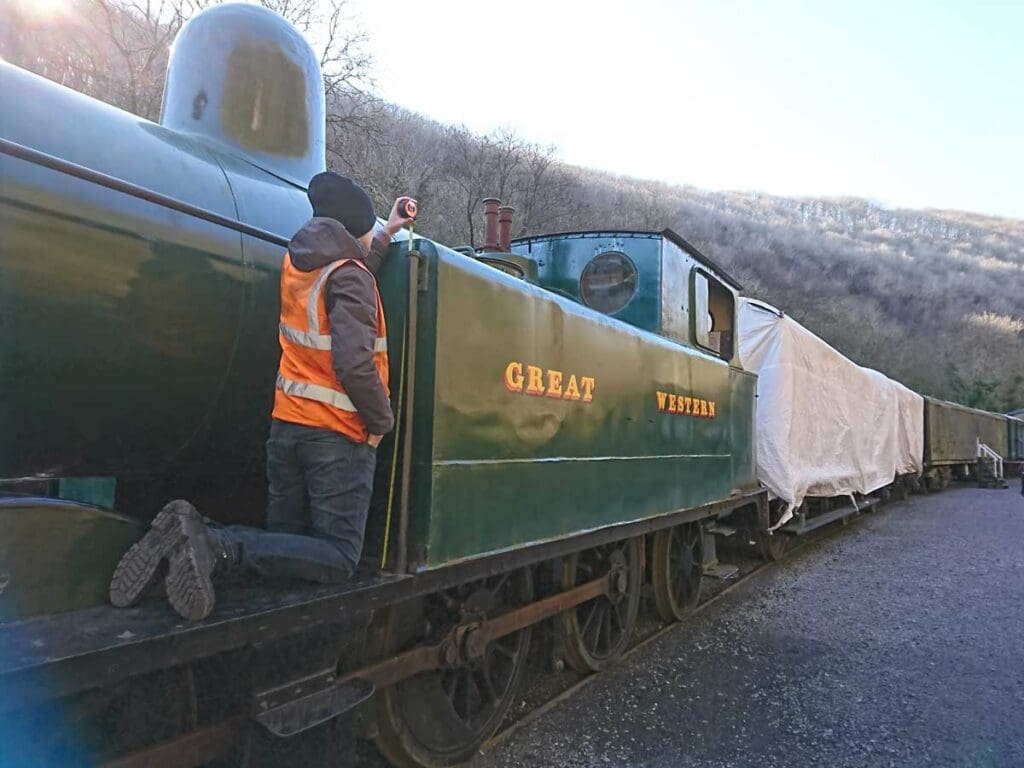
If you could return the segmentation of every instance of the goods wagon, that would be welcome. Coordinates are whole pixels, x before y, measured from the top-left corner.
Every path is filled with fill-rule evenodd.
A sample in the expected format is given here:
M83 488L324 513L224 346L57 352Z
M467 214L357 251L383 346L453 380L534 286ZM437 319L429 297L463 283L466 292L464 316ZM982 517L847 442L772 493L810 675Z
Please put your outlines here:
M758 479L772 492L772 523L778 534L801 534L872 507L892 491L905 495L923 469L923 398L879 372L857 365L785 313L763 302L741 298L739 316L739 347L744 368L758 374L757 445ZM781 552L785 545L785 535L771 537L772 551Z
M678 619L697 603L703 563L714 559L702 522L725 518L758 532L767 529L768 501L755 476L755 376L741 369L735 349L736 282L675 232L596 232L532 238L494 252L457 251L423 237L395 239L379 277L389 330L393 403L399 428L382 446L364 563L352 582L332 587L246 583L219 590L217 610L204 622L184 624L158 600L122 612L102 604L113 565L164 501L183 496L219 522L261 522L264 450L277 359L278 279L286 239L311 215L303 185L324 166L324 94L316 58L301 36L270 12L251 5L222 5L193 17L173 46L160 125L147 122L0 62L0 283L3 434L0 438L0 560L0 713L6 747L27 764L78 762L184 766L202 764L253 738L290 736L359 707L384 754L398 765L451 765L467 758L501 722L522 677L534 624L552 619L560 656L583 671L612 664L630 642L646 584L663 619Z
M944 487L955 477L965 478L975 476L979 457L979 443L988 447L1004 458L1009 451L1007 416L968 407L931 397L925 397L924 452L925 482L931 490Z

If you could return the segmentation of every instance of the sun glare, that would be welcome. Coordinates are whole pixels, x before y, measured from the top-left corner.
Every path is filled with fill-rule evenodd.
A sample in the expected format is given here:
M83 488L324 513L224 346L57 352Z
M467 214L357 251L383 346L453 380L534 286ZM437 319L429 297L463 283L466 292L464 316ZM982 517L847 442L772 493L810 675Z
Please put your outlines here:
M33 19L40 21L44 21L54 19L64 15L69 9L70 0L15 0L15 4L28 16Z

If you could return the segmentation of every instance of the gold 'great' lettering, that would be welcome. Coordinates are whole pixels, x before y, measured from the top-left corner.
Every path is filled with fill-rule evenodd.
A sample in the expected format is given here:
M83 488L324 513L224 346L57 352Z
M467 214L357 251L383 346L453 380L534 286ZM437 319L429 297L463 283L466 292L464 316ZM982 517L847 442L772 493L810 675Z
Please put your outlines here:
M588 403L593 401L597 382L594 377L578 375L574 373L566 374L561 370L546 368L518 361L511 361L506 366L503 379L506 389L513 393Z

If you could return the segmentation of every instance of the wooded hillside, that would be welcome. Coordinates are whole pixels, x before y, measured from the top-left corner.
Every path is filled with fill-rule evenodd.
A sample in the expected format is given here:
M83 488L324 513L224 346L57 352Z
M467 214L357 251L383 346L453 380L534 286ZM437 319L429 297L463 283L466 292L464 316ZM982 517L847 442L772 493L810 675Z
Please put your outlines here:
M857 362L878 369L921 392L993 410L1024 406L1024 222L953 211L886 209L860 199L792 199L756 193L713 192L615 176L559 163L554 148L537 146L506 130L480 137L458 126L445 126L374 98L366 85L372 67L363 50L364 35L348 33L346 0L261 0L321 40L328 100L329 164L365 184L383 210L396 195L411 194L421 201L420 232L450 245L479 244L481 199L492 195L517 208L515 235L597 228L675 229L733 273L749 294L778 306ZM18 3L4 9L8 29L0 37L0 57L151 119L157 119L168 45L181 23L210 0L164 0L158 3L135 3L124 0L82 0L72 15L44 21L18 11Z

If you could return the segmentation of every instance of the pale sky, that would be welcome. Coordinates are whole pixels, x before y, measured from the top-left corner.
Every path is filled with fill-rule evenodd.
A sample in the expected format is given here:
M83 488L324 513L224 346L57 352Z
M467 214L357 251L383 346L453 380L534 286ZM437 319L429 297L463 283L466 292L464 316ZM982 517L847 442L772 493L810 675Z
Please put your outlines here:
M479 132L507 125L531 141L556 145L563 161L619 173L715 190L754 190L783 195L861 196L892 206L954 208L1024 219L1024 0L989 2L812 1L644 0L601 2L497 0L351 0L371 40L377 90L384 98L446 123L462 123Z

